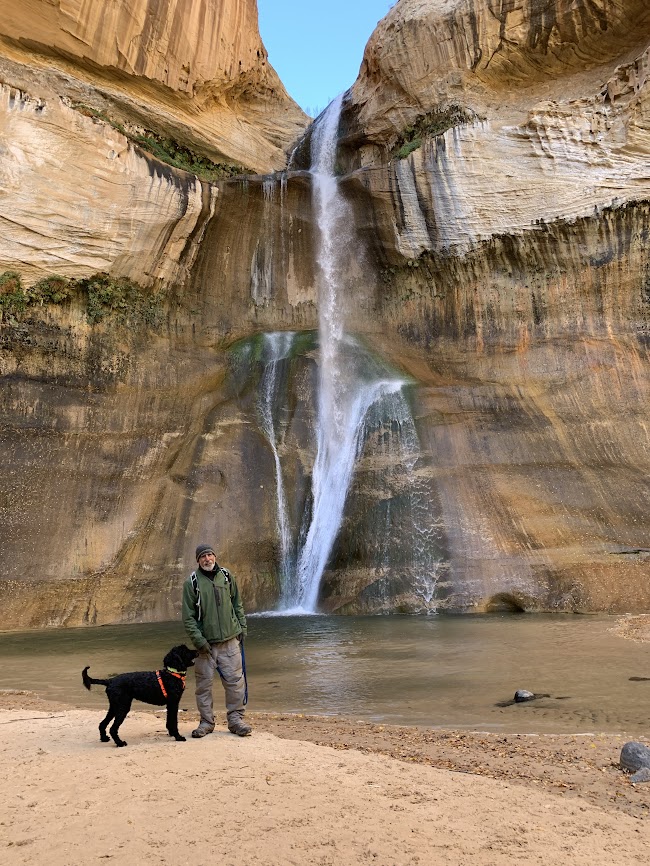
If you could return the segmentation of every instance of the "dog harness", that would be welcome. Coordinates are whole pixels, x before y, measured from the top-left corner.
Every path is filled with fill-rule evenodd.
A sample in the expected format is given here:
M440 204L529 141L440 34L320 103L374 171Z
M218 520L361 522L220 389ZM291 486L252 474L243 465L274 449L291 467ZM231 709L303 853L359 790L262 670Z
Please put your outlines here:
M186 672L182 673L170 668L165 668L165 670L173 676L181 680L183 691L185 688ZM162 693L165 699L168 697L167 692L163 683L161 675L161 671L157 670L156 674Z

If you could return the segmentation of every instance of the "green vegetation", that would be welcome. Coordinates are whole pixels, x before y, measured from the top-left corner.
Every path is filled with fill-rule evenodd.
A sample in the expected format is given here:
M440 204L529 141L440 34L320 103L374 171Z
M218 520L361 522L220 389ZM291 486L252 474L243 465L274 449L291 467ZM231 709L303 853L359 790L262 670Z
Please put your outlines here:
M452 127L475 120L475 115L458 105L451 105L444 109L437 110L418 117L414 123L406 127L401 133L390 154L391 158L404 159L412 152L421 147L425 138L440 135Z
M16 272L9 271L0 274L0 310L3 320L7 315L11 316L24 310L27 304L26 298L22 288L20 277Z
M84 302L89 323L94 325L106 319L122 325L157 327L162 323L162 295L146 289L125 277L113 277L104 273L96 274L88 278L76 280L56 275L49 276L27 288L23 287L20 275L12 270L0 274L0 320L14 322L30 308L47 305L59 305L77 298Z
M28 288L24 288L19 274L11 270L0 274L0 310L5 316L14 316L23 312L27 307L46 304L58 304L69 298L72 292L71 283L65 277L55 276L45 278Z
M108 114L81 103L73 103L72 107L86 116L105 122L118 131L135 144L139 146L161 161L172 166L191 173L204 180L211 182L230 177L252 173L240 164L218 163L198 154L170 138L158 135L150 130L132 128L113 120Z
M42 304L45 303L60 304L69 299L74 291L74 287L73 282L64 277L55 275L45 278L36 283L29 291L31 295Z
M156 327L162 323L162 299L160 294L145 290L137 284L125 277L115 278L105 274L98 274L78 282L79 288L86 298L86 307L88 320L92 325L106 318L110 318L120 324L141 325Z
M173 166L193 174L206 181L214 181L224 178L250 173L247 169L239 165L232 165L225 163L216 163L205 157L198 155L187 148L170 139L156 136L152 133L145 135L130 135L126 133L129 138L160 160Z

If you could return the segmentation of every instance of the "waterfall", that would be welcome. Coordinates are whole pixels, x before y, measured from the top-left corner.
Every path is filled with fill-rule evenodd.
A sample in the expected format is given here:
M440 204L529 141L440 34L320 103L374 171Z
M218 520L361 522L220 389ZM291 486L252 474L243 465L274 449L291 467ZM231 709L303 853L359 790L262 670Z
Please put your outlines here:
M343 522L345 508L356 465L374 431L379 432L378 447L386 449L387 473L399 497L395 526L392 494L388 495L382 525L375 528L383 552L379 571L388 576L382 586L390 587L390 575L396 573L421 601L420 610L432 611L438 564L433 556L435 531L426 487L418 473L420 446L411 412L404 393L405 381L346 330L346 301L355 296L355 281L364 269L350 205L341 194L335 172L338 130L342 101L339 96L315 123L312 135L312 190L315 231L319 356L315 430L316 451L311 480L311 496L305 511L304 526L294 528L298 537L294 542L282 470L276 408L282 405L283 364L294 349L296 333L265 333L258 404L264 433L270 445L275 467L281 590L277 613L311 613L316 612L321 580Z
M363 443L363 421L370 407L384 395L399 390L402 385L400 379L368 376L368 356L344 330L344 303L346 275L350 273L354 222L349 206L339 190L335 172L337 137L342 100L342 95L330 105L315 127L312 138L312 178L315 219L317 229L317 281L319 316L319 342L320 352L317 424L317 453L312 476L312 507L311 522L300 550L297 565L297 593L291 600L297 608L309 612L315 611L321 579L341 524L346 499L360 447Z
M282 405L281 383L282 379L280 373L282 364L290 355L295 335L293 332L264 333L262 357L263 371L259 391L258 408L261 416L262 428L273 453L276 488L276 519L280 549L280 578L282 589L280 603L282 607L286 598L292 598L295 594L295 558L284 483L278 447L278 438L274 416L274 409L278 404Z

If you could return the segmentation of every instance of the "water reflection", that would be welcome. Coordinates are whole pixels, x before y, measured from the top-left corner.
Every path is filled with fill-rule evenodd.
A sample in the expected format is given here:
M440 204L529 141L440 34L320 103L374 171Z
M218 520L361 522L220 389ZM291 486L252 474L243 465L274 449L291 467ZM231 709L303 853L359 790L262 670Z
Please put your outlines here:
M623 640L611 631L615 618L597 617L495 615L484 617L335 617L323 616L251 618L246 647L251 711L336 714L389 723L526 732L624 731L631 736L645 734L650 713L650 683L628 681L630 676L648 675L648 647ZM4 661L0 669L0 688L29 689L45 697L88 707L106 706L102 689L87 693L81 683L81 669L87 664L97 678L129 670L156 669L170 645L186 641L180 623L166 623L10 634L0 634L0 648ZM517 687L550 694L551 698L505 708L494 705L512 697ZM193 683L191 675L183 707L193 708Z

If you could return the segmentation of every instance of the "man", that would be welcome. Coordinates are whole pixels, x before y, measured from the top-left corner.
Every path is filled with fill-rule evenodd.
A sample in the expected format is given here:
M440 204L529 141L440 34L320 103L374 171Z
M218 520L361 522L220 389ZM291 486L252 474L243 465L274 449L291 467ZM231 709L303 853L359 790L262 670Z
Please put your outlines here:
M226 707L229 731L240 736L249 736L253 728L244 721L246 685L242 662L242 642L246 634L246 620L236 581L228 571L217 564L215 554L210 544L200 544L196 549L197 570L186 580L183 588L182 615L186 633L200 654L195 661L196 699L201 721L191 737L200 738L212 732L215 726L212 691L215 671L218 671L225 691Z

